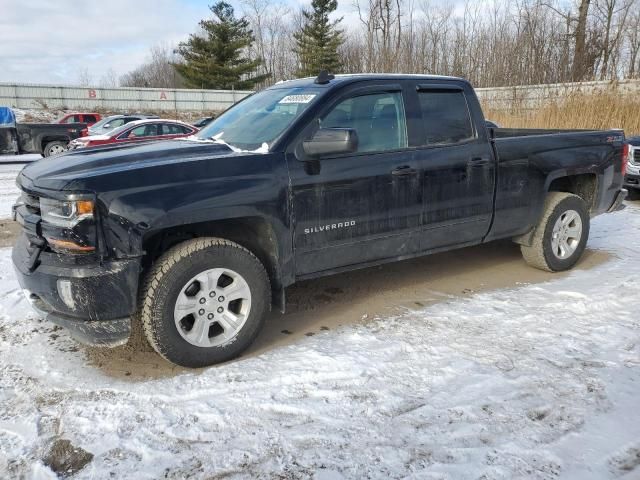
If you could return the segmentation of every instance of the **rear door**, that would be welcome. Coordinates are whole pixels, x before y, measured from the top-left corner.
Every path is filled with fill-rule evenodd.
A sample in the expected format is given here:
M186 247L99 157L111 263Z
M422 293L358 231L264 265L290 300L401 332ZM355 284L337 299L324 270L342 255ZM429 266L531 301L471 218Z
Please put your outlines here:
M495 173L495 161L484 125L480 108L470 86L451 82L416 83L412 93L415 97L414 105L419 107L423 132L421 145L416 152L423 167L424 211L423 232L421 238L421 251L456 245L479 243L488 232L492 220ZM474 111L481 118L474 118Z
M358 150L353 153L329 156L313 160L302 161L290 152L287 157L290 174L293 207L296 272L298 277L383 259L400 257L417 252L422 208L422 188L419 164L410 145L403 88L400 84L370 84L363 82L342 92L331 100L301 136L297 145L311 137L317 128L349 128L356 131L358 138Z

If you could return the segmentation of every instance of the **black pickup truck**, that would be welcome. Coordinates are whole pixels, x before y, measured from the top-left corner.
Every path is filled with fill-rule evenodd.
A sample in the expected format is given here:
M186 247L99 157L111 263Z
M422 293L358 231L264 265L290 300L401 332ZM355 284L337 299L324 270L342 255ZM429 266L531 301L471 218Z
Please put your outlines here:
M13 261L21 284L32 304L52 321L69 329L81 342L114 346L128 340L132 321L140 321L149 342L160 355L177 364L196 368L231 359L247 348L256 337L271 306L284 309L284 289L297 281L505 238L520 243L525 262L548 271L569 270L582 255L589 233L590 217L619 209L624 198L624 136L622 131L564 131L488 129L471 84L459 78L400 75L351 75L334 77L324 73L317 77L283 82L244 99L191 138L132 146L107 146L74 151L24 167L17 180L23 194L13 210L24 231L13 250Z
M8 107L0 107L0 144L0 155L40 154L47 157L65 152L70 141L80 137L87 124L83 123L50 124L46 123L16 123L13 114ZM3 119L10 119L4 123Z

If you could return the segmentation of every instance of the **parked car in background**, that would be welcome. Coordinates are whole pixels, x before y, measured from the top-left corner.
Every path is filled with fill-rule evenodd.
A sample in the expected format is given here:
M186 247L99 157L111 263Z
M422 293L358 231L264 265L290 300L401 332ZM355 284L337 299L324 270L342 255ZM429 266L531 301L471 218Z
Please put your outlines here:
M182 122L170 120L154 119L140 120L130 122L103 135L95 135L78 138L70 143L69 149L73 150L81 148L112 144L123 144L147 141L175 139L189 136L199 131L193 126Z
M204 127L210 123L211 121L215 119L215 117L210 116L208 117L203 117L199 119L192 123L192 125L199 129L203 128Z
M78 123L84 123L90 126L101 120L101 115L98 113L67 113L55 122L59 124Z
M629 146L628 162L624 185L629 190L629 200L635 200L640 199L640 136L627 138Z
M65 152L70 141L79 137L86 124L82 123L49 124L45 123L17 123L13 111L7 107L0 107L0 155L8 155L31 154L37 153L47 157Z
M133 114L124 114L120 115L114 115L106 117L88 128L86 135L96 135L105 134L128 123L139 120L148 119L155 119L160 118L155 115Z

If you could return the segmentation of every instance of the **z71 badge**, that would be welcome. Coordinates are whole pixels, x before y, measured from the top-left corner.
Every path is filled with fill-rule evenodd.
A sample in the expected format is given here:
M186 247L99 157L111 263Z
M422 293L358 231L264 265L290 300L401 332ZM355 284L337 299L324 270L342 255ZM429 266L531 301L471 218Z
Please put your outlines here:
M348 221L331 224L323 225L304 229L304 234L318 233L333 230L351 227L355 226L356 222L352 220Z

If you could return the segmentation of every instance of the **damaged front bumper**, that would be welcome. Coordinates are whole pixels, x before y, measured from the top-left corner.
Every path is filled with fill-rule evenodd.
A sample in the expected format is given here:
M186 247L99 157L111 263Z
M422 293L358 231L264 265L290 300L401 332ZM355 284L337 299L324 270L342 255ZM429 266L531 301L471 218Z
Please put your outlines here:
M131 327L130 318L136 307L136 296L140 266L139 258L101 262L92 258L76 258L43 251L37 252L38 246L32 245L27 236L22 234L12 252L12 258L19 282L33 308L46 319L68 330L74 338L85 344L104 346L115 346L125 343L129 338Z

